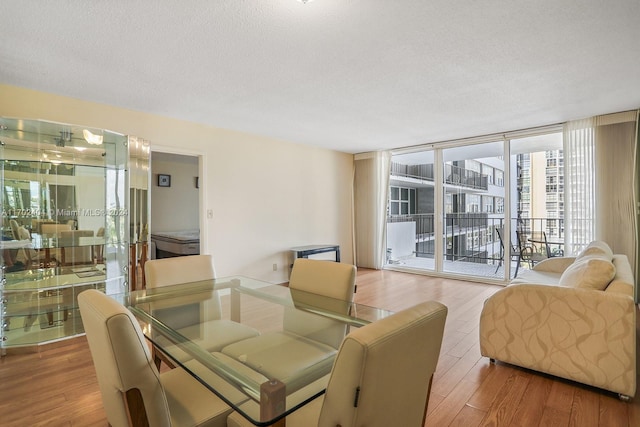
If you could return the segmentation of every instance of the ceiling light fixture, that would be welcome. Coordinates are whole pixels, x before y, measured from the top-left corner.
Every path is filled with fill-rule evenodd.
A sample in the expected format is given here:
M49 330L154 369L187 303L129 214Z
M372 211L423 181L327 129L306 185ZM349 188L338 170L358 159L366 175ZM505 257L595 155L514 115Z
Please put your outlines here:
M103 136L94 134L88 130L84 128L83 133L84 138L89 144L96 145L101 145L103 142Z
M308 3L314 0L297 0L300 2L304 4Z

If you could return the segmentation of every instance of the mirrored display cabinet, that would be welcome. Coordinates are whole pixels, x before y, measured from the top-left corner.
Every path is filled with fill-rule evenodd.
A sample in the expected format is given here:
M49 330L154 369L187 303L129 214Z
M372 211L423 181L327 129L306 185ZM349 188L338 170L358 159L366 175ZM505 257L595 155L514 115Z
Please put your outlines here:
M30 346L68 338L84 332L76 301L77 293L89 288L97 288L109 294L122 293L139 283L148 243L149 203L149 144L141 139L106 130L44 121L0 118L0 173L2 213L2 227L0 283L0 351L6 355L6 348Z

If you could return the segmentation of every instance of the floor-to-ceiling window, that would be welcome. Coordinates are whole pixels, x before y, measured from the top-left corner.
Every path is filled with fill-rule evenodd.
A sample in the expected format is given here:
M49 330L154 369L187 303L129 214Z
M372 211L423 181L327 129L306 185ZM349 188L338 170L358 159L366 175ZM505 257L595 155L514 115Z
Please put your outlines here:
M529 134L501 135L493 139L485 137L481 142L465 143L461 142L445 143L420 150L402 151L392 156L387 221L387 248L386 265L395 268L417 269L458 275L502 279L515 276L516 268L529 268L534 264L528 260L518 260L519 243L533 247L543 255L559 255L563 253L564 217L564 189L562 133L552 129Z
M501 251L497 231L504 227L505 203L505 186L504 140L479 144L467 145L443 149L442 154L443 169L442 184L444 191L444 201L442 209L444 222L443 237L442 271L455 274L501 278L504 274Z
M429 270L434 270L434 234L435 192L434 151L429 150L392 156L390 179L389 203L387 219L387 241L386 264L391 265L402 265Z
M520 249L527 248L525 253L538 254L538 259L551 256L558 256L564 254L564 193L564 162L562 132L556 132L539 135L510 139L511 156L514 167L514 184L517 190L511 225L511 239ZM531 267L532 262L525 261L523 267Z

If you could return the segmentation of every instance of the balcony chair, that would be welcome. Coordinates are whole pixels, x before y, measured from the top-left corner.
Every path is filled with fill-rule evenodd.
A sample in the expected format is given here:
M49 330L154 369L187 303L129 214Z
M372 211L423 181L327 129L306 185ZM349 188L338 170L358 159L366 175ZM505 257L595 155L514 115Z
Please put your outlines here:
M534 265L543 260L547 258L546 254L540 251L537 246L527 240L527 235L521 231L517 229L516 234L518 243L518 247L520 255L520 260L528 263L530 268L533 268Z
M331 371L326 393L294 412L285 419L287 427L335 426L350 427L360 426L381 427L385 426L422 427L425 421L433 376L439 356L448 307L434 301L422 303L350 332L343 341ZM252 425L236 411L228 416L227 427L248 427Z
M98 290L90 289L80 293L77 299L88 343L95 367L104 407L109 425L114 426L204 426L221 427L226 426L226 419L231 410L223 401L182 369L173 369L160 374L152 363L148 347L138 321L124 306Z
M283 326L281 331L266 333L254 338L237 342L222 349L223 353L236 359L245 358L249 366L265 375L283 379L296 376L297 369L309 365L308 360L313 359L320 364L324 363L328 374L331 366L331 362L347 332L344 323L314 314L303 312L294 308L285 307L283 318ZM350 308L355 288L356 267L346 263L298 258L294 263L289 284L292 306L312 305L327 310L347 314ZM305 354L306 361L298 359L301 354ZM290 360L290 363L283 363L283 360Z
M225 346L233 342L257 336L259 332L253 328L228 320L221 319L221 302L217 298L215 307L204 310L201 301L195 301L189 304L190 309L196 318L200 318L201 313L207 313L207 320L206 329L206 336L201 337L200 325L190 325L186 319L190 318L184 315L184 311L180 312L182 318L171 314L171 310L165 310L164 316L158 311L156 315L162 317L166 324L175 328L179 325L178 331L186 337L191 339L211 351L219 351ZM147 261L144 265L146 285L147 289L157 288L184 283L203 281L214 279L216 275L212 255L192 255L151 260ZM169 357L153 345L152 352L154 362L159 369L161 362L165 362L170 368L175 366ZM165 337L157 337L157 341L167 343ZM218 297L218 293L214 293L214 297Z
M500 243L500 259L497 267L494 274L495 274L502 265L504 261L505 255L508 256L511 262L516 261L516 267L514 275L515 279L517 276L521 260L521 252L518 247L509 240L509 245L508 254L506 254L505 241L503 236L504 230L503 228L496 228L496 232L498 236Z
M545 245L547 256L547 257L551 258L552 257L563 257L564 255L563 245L558 243L559 242L549 242L547 238L546 232L542 232L543 237ZM554 249L552 250L550 246L550 245L554 245Z

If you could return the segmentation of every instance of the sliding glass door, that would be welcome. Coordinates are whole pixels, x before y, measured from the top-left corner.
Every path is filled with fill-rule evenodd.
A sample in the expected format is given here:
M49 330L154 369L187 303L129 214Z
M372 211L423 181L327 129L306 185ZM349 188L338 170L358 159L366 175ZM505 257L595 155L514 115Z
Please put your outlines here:
M565 188L563 142L562 132L510 139L511 158L516 172L515 176L517 192L511 224L511 238L526 255L521 268L530 268L538 260L555 256L562 256L565 252L565 224L564 220L565 202Z
M565 251L563 134L558 128L520 134L508 134L474 143L445 143L420 150L397 153L392 156L387 221L386 267L430 271L454 275L507 280L523 269L532 268L536 261L545 257L562 255ZM529 255L523 259L522 253Z
M434 152L432 150L392 156L391 164L389 200L387 219L387 239L386 264L426 270L434 270L434 239L435 225L434 221L435 207L435 187Z
M500 236L504 229L505 213L505 181L504 140L442 149L443 175L441 181L443 192L442 218L444 223L442 241L443 245L442 264L442 271L452 274L500 278L504 278L505 251L501 244Z

